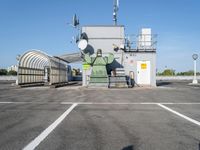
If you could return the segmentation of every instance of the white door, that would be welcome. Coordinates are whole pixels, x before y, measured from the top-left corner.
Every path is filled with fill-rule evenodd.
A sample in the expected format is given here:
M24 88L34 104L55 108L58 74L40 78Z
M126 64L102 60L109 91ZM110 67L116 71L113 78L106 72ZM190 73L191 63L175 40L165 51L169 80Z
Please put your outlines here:
M137 61L137 84L141 84L150 85L150 61Z

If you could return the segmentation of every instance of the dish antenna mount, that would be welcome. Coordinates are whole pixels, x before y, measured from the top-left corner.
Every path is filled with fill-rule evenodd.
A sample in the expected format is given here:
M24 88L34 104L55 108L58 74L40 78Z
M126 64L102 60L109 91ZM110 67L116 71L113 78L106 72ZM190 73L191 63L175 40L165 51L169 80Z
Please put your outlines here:
M114 0L113 11L113 19L114 25L117 25L117 13L119 9L119 0Z
M75 29L76 28L78 27L80 23L79 24L79 19L76 15L75 13L72 20L72 25Z

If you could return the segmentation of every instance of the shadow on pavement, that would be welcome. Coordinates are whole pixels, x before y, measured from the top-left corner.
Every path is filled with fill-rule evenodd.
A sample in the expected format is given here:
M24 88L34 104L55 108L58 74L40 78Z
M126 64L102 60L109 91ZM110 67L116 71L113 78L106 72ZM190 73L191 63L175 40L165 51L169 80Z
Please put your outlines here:
M172 84L172 82L164 81L157 81L156 85L159 86L163 86Z
M134 150L134 146L133 145L131 145L129 146L125 147L121 150Z

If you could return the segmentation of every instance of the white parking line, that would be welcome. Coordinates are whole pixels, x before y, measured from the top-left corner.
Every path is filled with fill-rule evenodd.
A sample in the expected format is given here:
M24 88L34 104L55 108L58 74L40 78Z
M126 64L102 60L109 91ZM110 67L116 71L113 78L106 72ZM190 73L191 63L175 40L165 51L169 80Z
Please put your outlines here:
M13 102L11 102L0 102L0 104L9 104Z
M76 102L80 105L154 105L158 103L149 102L151 103L131 103L129 102L125 103L127 102L122 103L118 102L120 103L105 102ZM61 102L61 104L70 104L73 102Z
M44 102L13 102L9 101L11 102L7 101L8 102L2 101L4 102L0 102L0 104L34 104L32 103L39 104L44 104Z
M47 136L61 123L66 117L66 116L79 104L75 103L68 109L56 120L47 128L38 136L26 146L22 149L25 150L34 150Z
M156 104L159 106L169 111L170 112L171 112L182 118L183 118L193 123L194 124L198 125L199 126L200 126L200 122L191 118L188 117L176 111L175 111L172 109L166 106L163 106L165 105L158 103L160 104Z
M6 101L8 102L3 101L5 102L0 102L0 104L18 104L31 103L29 102L12 102Z
M74 105L72 104L76 103L80 105L155 105L159 104L168 105L200 105L200 103L199 102L189 103L181 103L161 102L157 103L159 102L115 102L117 103L113 102L44 102L46 101L42 102L43 101L39 102L33 102L35 101L29 102L17 102L7 101L4 101L0 102L0 104L64 104L65 106L65 104L69 105L67 104Z
M124 102L122 103L118 102L114 103L116 102L75 102L77 103L80 105L155 105L159 104L174 105L195 105L193 104L198 105L200 105L200 103L197 102L193 103L176 103L160 102L161 103L153 102L134 102L136 103L126 102L128 103ZM63 105L68 104L66 105L70 104L73 104L74 102L62 102L59 104L65 104Z

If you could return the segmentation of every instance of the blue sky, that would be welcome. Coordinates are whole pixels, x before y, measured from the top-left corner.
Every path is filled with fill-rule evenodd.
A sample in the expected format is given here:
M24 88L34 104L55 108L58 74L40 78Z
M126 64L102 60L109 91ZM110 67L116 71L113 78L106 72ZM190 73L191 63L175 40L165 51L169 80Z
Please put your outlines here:
M75 13L79 16L81 25L112 24L112 8L113 0L33 0L0 0L0 68L5 68L16 63L16 55L21 54L30 49L40 49L51 55L57 55L79 51L76 45L72 40L72 36L76 33L74 29L68 25L74 13ZM118 18L119 24L125 25L127 34L137 34L142 27L148 27L152 28L153 32L158 35L157 40L157 66L158 70L162 70L166 67L175 69L177 71L183 71L192 69L193 65L191 56L194 52L200 54L200 2L199 0L121 0ZM200 69L200 61L198 61L198 69Z

